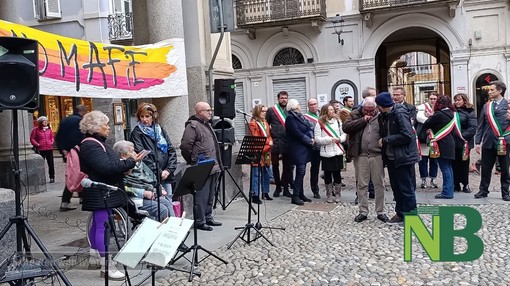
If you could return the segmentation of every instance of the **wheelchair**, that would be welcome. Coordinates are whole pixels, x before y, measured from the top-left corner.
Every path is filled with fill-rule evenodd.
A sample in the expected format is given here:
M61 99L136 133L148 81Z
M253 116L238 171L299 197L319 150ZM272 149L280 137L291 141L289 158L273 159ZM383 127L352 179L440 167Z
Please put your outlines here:
M114 224L110 238L110 244L109 249L111 254L117 253L129 239L137 226L141 224L146 217L151 217L147 211L138 209L136 205L130 197L128 197L127 203L126 207L114 208L112 210L114 218ZM89 234L92 223L93 216L91 211L87 219L86 226L86 235L87 241L90 247L90 239ZM113 233L114 230L119 242L120 248L117 247Z

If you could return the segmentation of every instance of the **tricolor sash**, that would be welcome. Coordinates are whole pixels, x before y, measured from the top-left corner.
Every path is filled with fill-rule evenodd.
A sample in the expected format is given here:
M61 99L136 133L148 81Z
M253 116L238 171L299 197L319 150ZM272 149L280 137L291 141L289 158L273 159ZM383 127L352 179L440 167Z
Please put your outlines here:
M263 134L264 137L268 137L268 135L266 127L264 122L259 122L257 119L256 122L260 129L262 130Z
M321 127L321 128L329 137L334 138L340 139L340 137L337 132L333 129L329 123L325 123L327 124L325 125L320 122L319 123ZM340 142L336 142L336 145L339 147L343 154L345 154L345 151L342 146Z
M280 121L283 127L284 126L285 128L285 124L286 116L283 110L278 103L277 105L273 106L273 110Z
M462 153L462 160L466 161L467 160L469 159L470 150L469 148L468 141L464 139L461 133L461 125L460 116L457 111L454 114L454 118L456 126L456 130L458 135L464 142Z
M506 142L504 138L506 136L510 134L510 126L508 126L504 133L499 122L496 118L495 114L495 110L494 106L491 101L491 103L486 104L486 112L489 123L490 126L493 131L493 132L498 138L497 147L497 151L498 155L506 155Z
M463 137L461 133L460 117L458 113L454 111L452 120L448 124L444 126L435 134L430 130L429 136L430 140L430 158L437 158L440 156L439 152L439 148L437 142L449 134L453 130L455 129L460 138L464 141L463 154L462 160L467 160L469 157L469 148L468 143Z
M310 112L306 112L308 113L304 114L305 118L309 120L315 124L318 122L318 115Z
M428 113L433 113L433 109L430 103L429 102L425 102L424 104L425 108Z

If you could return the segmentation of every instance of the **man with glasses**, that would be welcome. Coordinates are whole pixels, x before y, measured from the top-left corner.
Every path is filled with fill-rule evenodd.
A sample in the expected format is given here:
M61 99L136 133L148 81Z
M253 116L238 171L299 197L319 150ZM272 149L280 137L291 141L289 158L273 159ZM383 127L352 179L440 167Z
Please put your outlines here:
M384 168L382 156L382 149L379 143L380 137L378 117L379 115L374 97L366 97L363 106L352 111L343 126L343 131L348 134L349 143L347 153L353 160L357 185L357 193L359 205L359 213L354 219L355 222L361 222L367 219L369 210L368 203L368 185L371 180L375 189L375 210L377 214L377 219L385 223L390 220L384 210L384 194L385 190L384 183Z
M417 111L415 106L406 102L405 103L406 92L404 88L405 87L398 86L397 87L393 87L393 92L392 94L395 104L401 104L405 106L409 112L409 116L413 125L416 121Z
M212 209L214 197L214 192L218 177L223 167L222 166L219 144L213 129L210 123L212 116L212 110L210 106L207 102L198 102L195 106L195 114L190 117L185 124L185 129L181 140L180 151L187 164L194 165L201 161L211 159L215 160L215 164L212 169L203 188L197 191L195 200L196 212L195 222L199 230L212 231L212 226L220 226L223 224L214 220L212 214Z
M320 199L319 188L318 183L320 168L320 146L314 144L312 148L311 158L310 175L310 185L314 198ZM317 99L312 97L308 101L308 110L306 114L304 114L305 118L310 121L314 128L318 121L319 113L319 107Z

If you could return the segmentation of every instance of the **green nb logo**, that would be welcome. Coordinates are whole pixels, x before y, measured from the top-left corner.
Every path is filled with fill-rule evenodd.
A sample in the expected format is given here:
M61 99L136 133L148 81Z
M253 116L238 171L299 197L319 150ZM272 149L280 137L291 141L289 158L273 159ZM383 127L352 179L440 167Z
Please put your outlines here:
M477 259L483 254L484 246L482 239L475 234L481 229L482 223L482 218L479 212L474 208L462 206L433 206L429 207L419 207L415 213L407 214L404 217L404 261L408 262L412 262L412 234L414 234L432 261L439 262L437 261L447 262L472 261ZM465 239L467 246L464 253L454 253L454 243L455 237L461 237ZM425 214L432 215L432 231L430 232L423 222L419 214ZM455 215L463 215L465 218L465 226L461 229L455 229Z

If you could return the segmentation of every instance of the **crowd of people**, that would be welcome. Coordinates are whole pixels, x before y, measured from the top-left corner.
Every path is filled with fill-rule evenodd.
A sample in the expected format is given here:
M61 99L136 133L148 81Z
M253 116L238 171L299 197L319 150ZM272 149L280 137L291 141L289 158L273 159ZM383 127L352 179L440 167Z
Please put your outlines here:
M391 91L377 94L374 88L366 88L362 94L363 99L357 106L351 96L345 96L343 103L333 100L321 107L315 97L308 100L306 113L297 99L289 99L288 92L282 91L277 94L277 103L270 107L260 104L254 106L249 127L251 135L267 137L260 161L251 165L251 194L253 203L261 204L263 200L273 200L270 195L270 176L274 178L274 197L287 196L292 204L301 205L312 201L305 190L310 190L314 199L321 199L319 177L323 179L327 204L339 202L342 194L342 172L349 161L354 165L358 208L354 221L359 223L367 219L369 214L369 198L375 198L376 219L388 224L403 224L405 214L416 209L416 185L415 163L419 164L420 188L441 186L441 191L435 195L435 199L453 199L456 192L470 193L469 179L470 150L474 148L481 156L481 182L475 198L488 197L492 169L497 159L501 170L501 194L503 200L510 201L509 154L507 147L510 137L510 107L504 96L507 87L500 80L490 83L489 100L484 106L478 120L466 94L460 93L451 97L434 92L429 93L425 101L417 107L405 101L406 96L404 87L393 87ZM113 192L105 199L95 185L84 189L81 194L83 210L92 212L93 218L90 230L91 257L105 257L104 226L111 208L126 206L128 198L155 219L161 220L175 215L172 204L177 156L167 133L158 122L158 109L152 103L141 102L136 113L138 123L133 130L129 141L121 140L112 147L105 143L110 131L107 116L99 111L88 112L84 106L77 106L73 115L63 120L56 137L57 146L65 156L74 145L80 145L81 168L91 180L118 187L127 192ZM214 160L214 165L202 190L197 192L195 203L196 212L195 225L199 230L210 231L222 223L214 220L212 209L217 181L223 165L220 147L211 123L213 109L205 102L197 102L193 113L186 122L179 148L186 163L192 165L208 160ZM46 117L40 116L30 138L34 147L48 162L50 182L54 182L54 171L52 154L53 136ZM395 203L395 213L390 219L385 212L384 168L386 167ZM77 209L69 202L72 194L64 187L60 211ZM113 266L106 270L103 265L102 274L114 279L123 279L125 275ZM310 179L308 188L304 181L308 163ZM442 175L442 183L436 181L439 169Z

